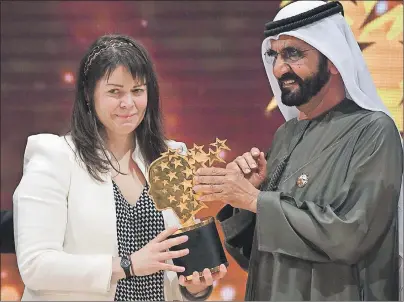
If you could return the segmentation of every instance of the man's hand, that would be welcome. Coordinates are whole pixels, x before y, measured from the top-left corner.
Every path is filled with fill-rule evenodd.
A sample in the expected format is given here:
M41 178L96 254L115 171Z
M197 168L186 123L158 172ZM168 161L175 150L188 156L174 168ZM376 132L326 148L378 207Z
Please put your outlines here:
M257 198L260 191L253 186L244 176L243 173L234 169L212 168L200 168L196 173L194 180L194 185L193 190L197 193L203 193L203 195L198 199L203 202L218 201L231 205L236 208L245 209L256 213Z
M237 171L241 171L245 177L255 188L259 187L266 177L267 171L267 162L264 153L257 148L253 147L250 152L245 152L242 156L238 156L233 162L229 163L226 167L228 169L233 169Z

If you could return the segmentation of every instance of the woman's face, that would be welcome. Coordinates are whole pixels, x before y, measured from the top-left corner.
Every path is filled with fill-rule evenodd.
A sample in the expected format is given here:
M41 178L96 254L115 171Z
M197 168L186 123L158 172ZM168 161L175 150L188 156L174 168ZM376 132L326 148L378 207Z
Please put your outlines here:
M94 93L94 105L97 116L105 128L107 136L119 136L131 134L140 124L144 117L147 105L147 87L145 82L138 79L134 79L131 73L124 66L119 66L111 72L108 80L105 76L97 82Z

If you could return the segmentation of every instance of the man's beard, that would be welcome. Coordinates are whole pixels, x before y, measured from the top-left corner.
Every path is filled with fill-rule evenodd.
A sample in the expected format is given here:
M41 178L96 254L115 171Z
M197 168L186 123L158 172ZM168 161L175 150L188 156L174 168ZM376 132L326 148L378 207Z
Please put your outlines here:
M327 68L327 58L323 55L321 55L317 73L303 80L294 73L293 72L289 72L283 75L278 81L282 93L281 97L282 103L287 106L300 106L308 103L310 99L319 93L319 92L324 86L328 81L330 77L330 73ZM286 87L283 87L283 82L289 80L294 80L298 87L292 90Z

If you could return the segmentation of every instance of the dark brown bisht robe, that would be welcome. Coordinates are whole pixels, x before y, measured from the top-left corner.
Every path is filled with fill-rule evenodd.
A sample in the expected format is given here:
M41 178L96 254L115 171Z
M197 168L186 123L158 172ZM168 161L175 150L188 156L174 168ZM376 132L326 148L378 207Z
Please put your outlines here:
M275 191L267 191L268 183L264 184L258 199L256 214L243 210L234 209L227 204L217 215L224 232L226 248L241 266L249 272L245 300L332 300L367 300L398 300L398 220L397 207L403 170L403 152L399 134L392 119L383 113L361 109L353 101L345 100L330 111L311 121L290 120L278 129L269 154L267 167L269 175L286 155L291 154ZM306 128L301 139L291 153L294 138Z

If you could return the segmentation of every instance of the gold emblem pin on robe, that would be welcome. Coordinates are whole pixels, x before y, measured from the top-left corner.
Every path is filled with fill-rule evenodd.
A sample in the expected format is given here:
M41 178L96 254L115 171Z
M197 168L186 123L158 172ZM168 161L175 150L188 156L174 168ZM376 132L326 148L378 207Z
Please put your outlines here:
M296 183L299 188L301 188L305 186L308 182L308 176L309 175L303 174L299 176Z

